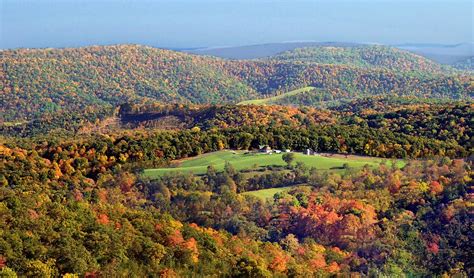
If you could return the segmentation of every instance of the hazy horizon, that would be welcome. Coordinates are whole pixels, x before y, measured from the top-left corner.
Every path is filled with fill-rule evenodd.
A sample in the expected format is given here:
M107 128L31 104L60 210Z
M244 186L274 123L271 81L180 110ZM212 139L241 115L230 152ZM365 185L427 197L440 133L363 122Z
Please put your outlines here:
M288 1L212 0L196 1L184 0L172 1L168 0L150 1L143 0L133 1L103 1L13 0L5 0L0 3L1 26L0 48L75 47L93 45L128 44L139 44L174 49L247 45L293 41L346 42L392 44L414 44L418 43L445 44L473 43L473 6L471 1L429 1L425 0L405 1L386 0L326 1Z

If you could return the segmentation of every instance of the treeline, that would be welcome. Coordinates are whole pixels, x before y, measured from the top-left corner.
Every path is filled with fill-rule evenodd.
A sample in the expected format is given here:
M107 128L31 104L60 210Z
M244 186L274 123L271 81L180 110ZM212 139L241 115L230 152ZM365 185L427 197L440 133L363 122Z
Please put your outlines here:
M415 96L422 97L441 97L454 99L469 98L473 96L474 90L472 86L472 76L466 75L439 75L418 76L386 70L362 69L344 66L332 65L324 65L284 62L261 62L243 61L236 65L223 67L223 69L240 78L261 93L268 94L278 90L287 91L307 86L312 86L317 88L324 89L332 94L333 98L351 97L377 95Z
M299 107L243 105L185 105L179 104L163 105L155 102L138 104L128 103L110 111L119 117L104 133L116 138L118 134L125 134L131 129L131 133L142 130L144 134L160 134L161 130L176 131L180 134L190 134L201 139L189 139L191 146L184 146L180 143L166 143L177 146L181 149L172 151L171 159L217 150L217 144L221 148L244 149L254 148L267 144L279 149L289 148L299 150L310 148L318 151L359 154L384 157L426 157L436 155L446 155L452 157L465 157L472 154L473 122L474 110L471 103L434 103L412 102L407 99L392 100L370 98L351 101L325 109L317 109L309 107ZM98 119L105 116L99 114L92 124L74 125L75 120L80 120L78 115L63 115L70 121L61 125L62 119L52 119L55 128L49 127L56 136L69 135L68 128L85 133L101 133L100 127L109 125L109 121ZM4 127L1 131L7 135L13 133L23 136L35 135L41 137L44 126L41 121L32 121L29 126L36 128L26 130L21 126ZM85 126L90 126L89 132ZM155 159L150 155L149 160Z
M117 106L126 100L153 99L167 103L171 102L188 103L218 103L233 102L257 96L256 92L233 76L227 75L218 69L219 60L148 47L125 45L121 46L95 47L72 49L44 49L32 50L22 49L3 52L0 58L3 66L1 75L2 105L2 116L4 121L30 120L48 115L56 115L63 112L81 113L92 107Z
M370 113L371 108L366 108L370 111L363 112L349 119L348 123L367 126L373 128L420 137L431 138L444 141L455 141L472 153L474 147L472 138L474 137L473 126L474 128L474 108L473 104L462 104L454 105L444 104L442 105L414 105L406 107L400 107L396 110L376 113Z
M68 134L72 136L77 133L82 129L89 126L95 127L108 118L114 115L116 108L109 106L105 106L101 108L96 108L96 110L90 109L83 113L62 113L44 116L40 118L35 118L31 120L27 120L18 122L6 122L0 123L0 134L4 136L29 137L39 136L47 134Z
M341 100L328 104L328 109L345 114L371 114L379 112L395 112L399 110L408 109L415 107L426 107L437 106L442 107L443 105L452 106L466 105L473 102L469 100L465 101L458 101L440 98L432 98L408 97L386 96L377 96L373 97L364 97L352 99L347 99ZM423 113L421 109L418 112Z
M175 121L166 128L177 129L198 127L207 130L217 128L222 128L246 126L291 127L295 128L335 124L360 126L365 128L381 130L386 133L398 133L418 137L455 142L465 148L468 152L472 153L472 130L474 114L474 108L470 102L427 102L416 99L404 98L395 99L389 98L365 98L346 102L324 109L316 109L308 107L297 108L293 107L242 105L237 106L229 105L218 106L172 105L151 104L147 105L124 105L122 110L122 119L128 128L146 127L151 128L163 128L163 124L170 117L175 117Z
M337 119L331 111L311 108L301 108L277 106L235 105L183 105L179 104L169 105L165 105L157 103L133 105L128 103L121 106L119 110L120 116L124 127L129 128L145 127L148 128L163 128L164 121L174 119L174 128L171 124L168 129L189 128L197 127L206 129L261 125L270 126L291 126L296 127L320 124L331 124L335 123Z
M109 169L119 170L125 167L131 170L152 167L164 166L172 160L194 156L204 153L225 149L256 149L261 145L268 145L278 149L305 150L309 148L319 152L327 152L368 155L389 158L423 158L435 156L468 157L468 151L454 142L446 142L430 139L414 137L390 132L380 132L374 129L351 126L328 125L301 129L297 129L290 127L246 127L204 131L192 130L161 132L140 132L86 137L82 139L70 140L65 140L42 138L37 141L28 139L21 141L7 143L6 146L21 146L37 153L40 157L49 160L57 175L80 173L86 177L95 179ZM45 172L43 178L47 178L49 174Z

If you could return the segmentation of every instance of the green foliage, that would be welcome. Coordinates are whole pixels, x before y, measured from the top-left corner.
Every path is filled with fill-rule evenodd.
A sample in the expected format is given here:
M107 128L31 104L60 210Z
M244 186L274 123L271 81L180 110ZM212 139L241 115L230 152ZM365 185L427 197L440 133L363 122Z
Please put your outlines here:
M444 67L428 59L410 52L391 47L383 46L361 46L359 47L310 47L297 49L285 52L269 58L270 60L285 61L289 61L293 62L298 61L322 64L333 64L351 66L363 68L378 68L397 71L408 72L437 73L449 72L449 67Z
M243 101L237 104L242 105L247 105L252 104L257 105L270 104L281 103L281 100L291 98L289 97L300 95L298 94L303 94L309 91L316 89L315 87L309 87L306 87L290 91L290 92L283 93L276 96L271 97L262 99L250 100Z
M402 98L369 98L333 102L332 110L254 105L194 105L198 103L236 103L243 100L274 96L278 100L309 104L364 95L408 95L457 98L472 98L472 76L443 74L444 69L413 56L385 48L305 50L296 57L286 54L290 60L320 58L316 61L230 61L138 46L113 46L55 50L11 50L1 53L1 134L31 135L52 132L48 135L28 138L2 137L0 150L0 277L144 277L148 276L179 277L199 276L252 277L407 276L411 277L472 276L472 159L466 159L472 152L472 104ZM309 156L298 153L266 155L248 152L263 145L282 150L300 151L310 148L334 157ZM316 89L284 95L288 91L307 86ZM159 168L153 179L148 178L151 168ZM376 157L351 157L349 153ZM395 159L382 162L382 157Z
M383 163L376 167L365 167L349 171L322 173L299 163L290 170L282 168L245 177L232 162L223 165L224 172L210 167L205 175L167 175L151 181L134 174L138 162L193 153L194 144L203 146L208 133L185 131L181 133L131 134L115 137L76 138L66 142L44 139L38 145L31 141L11 143L1 146L3 183L0 192L0 264L3 272L23 276L60 276L65 274L117 276L143 276L150 272L162 275L281 276L296 274L305 276L348 275L355 272L363 274L429 276L471 273L469 250L471 240L468 191L472 180L470 164L460 159L448 159L411 161L401 169ZM247 191L266 188L285 188L266 203ZM190 150L176 151L187 144Z
M282 160L285 161L285 164L286 162L289 168L294 160L295 160L296 156L294 153L286 153L282 155Z
M86 130L99 121L118 113L117 108L125 102L146 103L157 101L163 103L236 103L245 100L277 95L307 86L318 88L317 92L323 92L320 101L371 95L392 95L464 99L472 97L472 75L416 74L384 69L370 69L337 65L273 61L231 61L139 46L123 45L120 46L92 47L73 49L50 49L34 50L24 49L3 51L0 59L3 65L1 77L2 105L0 110L3 133L16 132L26 135L58 129L71 131ZM309 96L307 92L289 97Z
M252 170L264 169L268 167L283 166L286 162L282 159L286 154L274 154L270 155L257 153L248 153L240 151L220 151L218 152L208 153L201 156L194 157L183 161L171 168L147 169L144 170L144 175L151 178L157 177L169 173L191 173L199 175L204 174L209 171L207 165L212 165L213 169L220 171L224 170L229 173L229 170L225 170L227 163L237 170ZM375 158L368 158L356 157L352 158L336 157L312 156L307 156L300 153L291 153L293 157L291 161L303 162L310 167L317 167L322 170L340 169L344 163L348 163L353 167L361 168L366 165L376 166L382 160ZM259 167L253 167L256 163Z

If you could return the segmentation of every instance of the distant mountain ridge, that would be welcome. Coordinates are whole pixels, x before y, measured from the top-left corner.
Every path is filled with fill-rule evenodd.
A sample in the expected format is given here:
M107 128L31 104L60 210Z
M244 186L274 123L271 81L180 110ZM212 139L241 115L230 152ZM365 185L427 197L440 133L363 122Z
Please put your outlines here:
M474 56L474 42L465 42L467 43L449 44L408 44L394 45L395 47L409 51L418 54L442 64L447 64L452 65L456 63L469 57Z
M280 43L272 43L240 46L218 47L183 50L186 52L201 55L207 55L230 59L256 59L269 57L287 51L294 50L298 48L327 46L342 47L370 46L375 45L380 45L382 44L366 43L334 42L284 42ZM399 49L406 50L432 60L438 63L445 64L453 64L466 58L474 55L474 43L447 44L429 44L411 43L388 45Z
M283 52L305 47L330 46L358 46L361 44L355 43L333 42L286 42L281 43L273 43L250 45L240 46L218 47L197 49L186 51L184 52L201 55L206 55L232 59L254 59L272 56Z
M461 70L474 71L474 56L472 56L465 59L459 61L454 64L453 65L454 68Z

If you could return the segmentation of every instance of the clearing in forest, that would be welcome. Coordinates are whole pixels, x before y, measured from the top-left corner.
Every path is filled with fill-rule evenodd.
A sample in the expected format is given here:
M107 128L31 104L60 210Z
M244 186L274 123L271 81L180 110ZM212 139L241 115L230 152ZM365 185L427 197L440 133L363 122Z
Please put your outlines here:
M178 172L187 173L192 173L197 175L206 174L208 165L213 165L217 171L222 171L227 161L237 170L257 170L269 166L282 166L286 165L282 158L283 153L277 154L256 153L244 151L238 151L224 150L205 154L195 157L182 160L175 163L175 167L148 169L144 169L144 176L151 178L156 178L164 175L168 173L174 173ZM295 152L295 162L302 162L309 167L314 167L320 170L331 170L340 171L346 162L350 168L360 168L367 164L372 167L377 166L384 160L380 158L356 156L345 157L341 155L328 156L316 155L308 155ZM403 166L403 162L399 160L399 166ZM386 163L390 164L390 160Z
M284 98L296 95L302 93L312 90L317 88L309 86L308 87L304 87L299 89L293 90L283 94L267 98L259 99L248 100L237 103L240 105L251 105L249 104L259 105L272 104L272 103Z

